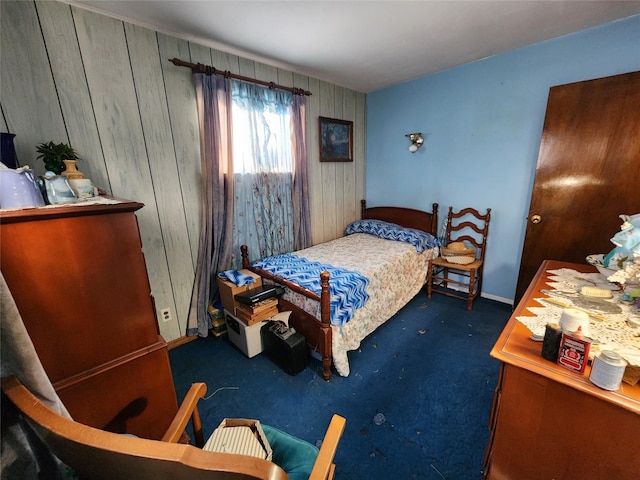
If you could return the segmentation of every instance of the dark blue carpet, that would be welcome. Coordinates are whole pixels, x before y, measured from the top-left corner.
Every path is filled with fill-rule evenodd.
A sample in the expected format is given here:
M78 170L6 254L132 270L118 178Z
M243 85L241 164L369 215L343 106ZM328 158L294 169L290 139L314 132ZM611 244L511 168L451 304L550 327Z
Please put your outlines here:
M393 318L363 341L360 350L349 353L351 372L345 379L334 373L329 383L322 379L320 362L312 358L307 369L295 376L288 375L262 354L249 360L225 337L200 338L170 351L170 358L179 399L183 397L191 382L202 381L208 384L208 395L221 388L213 397L199 403L206 439L223 417L255 418L315 444L322 438L333 412L346 417L347 423L335 458L337 479L482 479L482 461L489 433L487 427L499 364L488 355L511 313L511 306L482 298L475 300L473 312L465 311L466 302L439 295L429 299L421 292ZM373 419L380 412L386 421L379 425Z

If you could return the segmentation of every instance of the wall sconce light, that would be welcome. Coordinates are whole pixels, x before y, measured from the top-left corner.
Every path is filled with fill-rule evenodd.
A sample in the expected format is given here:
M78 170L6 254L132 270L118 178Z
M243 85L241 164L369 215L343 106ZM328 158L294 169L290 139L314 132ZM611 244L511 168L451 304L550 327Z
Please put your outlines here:
M422 135L422 133L409 133L411 134L407 134L404 136L408 137L411 142L409 149L410 153L415 153L423 144L424 143L424 139Z

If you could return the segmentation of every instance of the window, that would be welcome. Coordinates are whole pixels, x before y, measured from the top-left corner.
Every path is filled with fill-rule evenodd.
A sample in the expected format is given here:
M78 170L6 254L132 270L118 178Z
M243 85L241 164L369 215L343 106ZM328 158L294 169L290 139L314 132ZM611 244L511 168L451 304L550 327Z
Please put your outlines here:
M256 125L254 111L247 106L233 104L233 136L234 168L235 174L278 172L276 173L293 172L293 156L291 144L292 133L291 128L291 112L285 112L281 114L274 112L265 112L258 114L260 124ZM254 152L263 152L262 156Z
M233 261L235 269L240 267L239 250L241 244L247 244L251 253L264 257L294 250L294 215L292 195L293 191L294 151L292 116L293 101L291 93L242 82L233 82L232 103L234 194L234 236Z

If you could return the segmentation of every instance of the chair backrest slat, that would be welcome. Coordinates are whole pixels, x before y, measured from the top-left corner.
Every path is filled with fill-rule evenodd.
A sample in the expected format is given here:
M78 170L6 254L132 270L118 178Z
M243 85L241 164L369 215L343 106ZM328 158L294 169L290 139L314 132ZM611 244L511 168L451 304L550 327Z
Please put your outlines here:
M450 205L447 218L447 229L446 236L447 244L456 241L466 241L471 244L477 249L476 258L484 260L486 251L486 244L487 240L491 209L488 208L486 214L482 215L479 211L472 208L465 208L455 213ZM476 234L472 235L470 230Z

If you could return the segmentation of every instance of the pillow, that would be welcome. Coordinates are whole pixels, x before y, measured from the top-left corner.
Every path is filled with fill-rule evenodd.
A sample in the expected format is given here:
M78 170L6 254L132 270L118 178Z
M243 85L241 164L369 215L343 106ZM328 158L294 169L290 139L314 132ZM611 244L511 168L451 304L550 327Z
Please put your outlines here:
M262 428L273 451L272 457L272 461L282 468L286 473L290 480L308 480L319 452L318 448L307 442L282 431L270 426L262 424Z
M431 234L415 229L402 227L396 224L374 219L357 220L345 228L345 235L356 233L367 233L382 238L409 243L416 247L417 253L422 253L426 250L435 247L439 245L438 240Z

